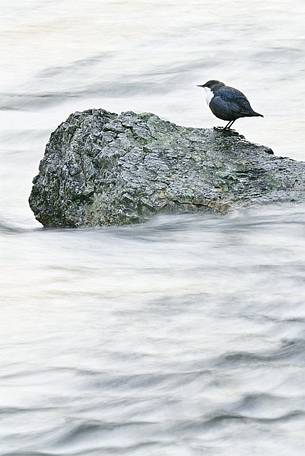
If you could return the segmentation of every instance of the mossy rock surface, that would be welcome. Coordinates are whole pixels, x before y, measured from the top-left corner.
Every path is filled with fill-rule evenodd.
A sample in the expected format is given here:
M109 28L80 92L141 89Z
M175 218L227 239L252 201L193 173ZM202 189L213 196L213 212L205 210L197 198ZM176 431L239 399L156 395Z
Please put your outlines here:
M39 174L33 179L33 186L29 201L36 218L46 227L87 227L140 222L155 214L162 212L212 211L223 213L236 207L275 202L296 202L305 200L305 163L274 156L269 148L250 143L235 132L182 127L166 121L151 113L137 114L133 112L125 112L119 115L100 109L74 113L52 133L39 168Z

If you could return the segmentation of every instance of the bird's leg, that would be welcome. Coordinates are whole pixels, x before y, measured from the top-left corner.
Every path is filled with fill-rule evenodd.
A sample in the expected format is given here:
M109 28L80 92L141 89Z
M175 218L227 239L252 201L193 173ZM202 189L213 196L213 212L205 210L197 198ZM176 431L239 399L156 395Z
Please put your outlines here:
M235 121L237 119L230 121L229 121L224 128L224 130L229 130Z
M223 129L224 130L226 130L230 128L230 125L232 121L229 121L225 126Z
M231 122L228 122L226 126L225 125L224 130L230 130L230 129L234 123L236 119L232 120L229 121Z

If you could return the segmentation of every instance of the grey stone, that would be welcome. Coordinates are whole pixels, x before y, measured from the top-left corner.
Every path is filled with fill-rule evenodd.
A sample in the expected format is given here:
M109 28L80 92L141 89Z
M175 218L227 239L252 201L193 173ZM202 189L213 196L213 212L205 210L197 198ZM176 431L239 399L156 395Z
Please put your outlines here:
M33 179L33 186L29 201L36 218L46 227L86 227L141 222L154 214L162 212L212 211L223 213L236 207L275 202L296 202L305 200L305 163L274 156L269 148L248 142L240 135L234 132L209 129L189 128L178 126L150 113L137 114L133 112L125 112L119 115L100 109L74 113L52 133L39 169L39 174Z

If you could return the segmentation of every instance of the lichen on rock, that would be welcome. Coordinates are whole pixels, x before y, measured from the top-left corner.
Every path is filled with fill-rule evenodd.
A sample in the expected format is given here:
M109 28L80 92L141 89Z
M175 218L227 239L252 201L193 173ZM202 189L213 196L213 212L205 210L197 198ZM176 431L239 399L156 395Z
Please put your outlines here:
M39 168L39 174L34 179L29 202L37 220L47 227L87 227L140 222L159 212L213 211L223 213L233 208L252 204L285 201L305 201L305 163L274 156L269 148L250 143L235 132L183 127L166 121L151 113L137 114L133 112L125 112L119 115L98 108L73 114L52 133Z

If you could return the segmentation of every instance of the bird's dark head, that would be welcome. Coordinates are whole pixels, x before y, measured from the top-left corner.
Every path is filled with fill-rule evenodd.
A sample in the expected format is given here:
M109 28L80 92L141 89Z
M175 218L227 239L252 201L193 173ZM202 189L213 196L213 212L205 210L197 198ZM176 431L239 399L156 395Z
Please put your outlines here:
M200 85L197 86L199 87L206 88L212 90L210 91L214 92L225 85L225 84L217 80L210 80L205 83L206 84Z

